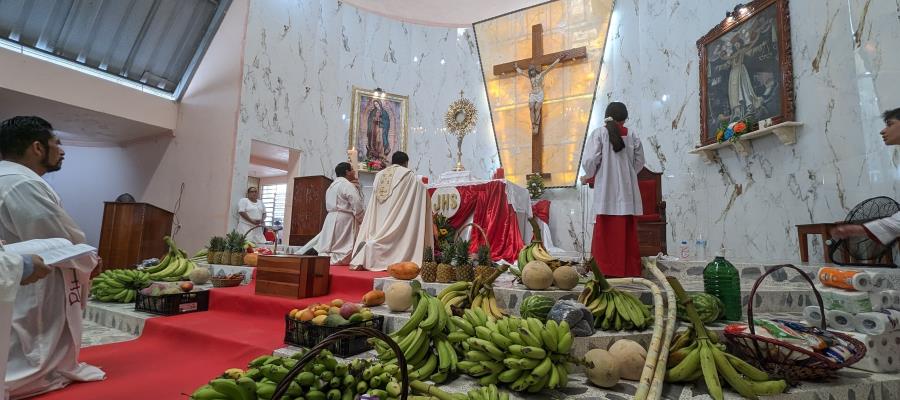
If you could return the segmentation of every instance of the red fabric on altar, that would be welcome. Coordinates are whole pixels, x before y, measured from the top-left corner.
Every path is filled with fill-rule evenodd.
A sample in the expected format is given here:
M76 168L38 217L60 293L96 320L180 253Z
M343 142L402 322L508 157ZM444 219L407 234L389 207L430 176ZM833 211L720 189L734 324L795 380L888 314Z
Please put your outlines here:
M549 216L550 200L541 200L532 205L532 210L534 217L535 217L547 224L549 224Z
M505 183L501 181L493 181L481 184L457 186L460 196L459 210L447 221L455 229L459 229L469 217L473 216L473 222L483 228L491 248L491 255L493 260L505 260L510 263L516 259L519 251L524 245L518 223L517 215L507 199ZM474 232L470 235L470 252L475 252L483 242L480 233ZM429 197L436 190L432 187L429 191Z

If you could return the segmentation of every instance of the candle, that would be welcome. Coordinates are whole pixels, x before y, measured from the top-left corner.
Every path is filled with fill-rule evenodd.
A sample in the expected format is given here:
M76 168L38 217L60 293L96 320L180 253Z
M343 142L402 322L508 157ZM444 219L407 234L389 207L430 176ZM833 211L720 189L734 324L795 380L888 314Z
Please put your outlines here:
M348 152L350 163L354 169L358 168L359 163L358 160L358 152L355 148L351 148Z

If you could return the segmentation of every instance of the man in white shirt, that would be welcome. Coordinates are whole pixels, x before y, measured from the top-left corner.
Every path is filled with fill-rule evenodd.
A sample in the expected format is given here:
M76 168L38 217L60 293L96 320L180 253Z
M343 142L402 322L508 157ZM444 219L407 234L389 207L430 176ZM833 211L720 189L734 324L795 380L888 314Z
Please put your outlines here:
M433 222L430 198L424 185L407 166L409 158L404 152L397 151L392 156L392 165L376 174L374 182L374 191L365 212L361 226L354 245L354 249L350 264L352 269L359 270L384 271L391 264L403 261L411 261L421 265L425 246L433 246Z
M106 376L100 369L77 361L81 345L82 311L89 292L91 266L86 270L54 268L46 278L34 284L20 288L15 298L6 382L10 397L14 399L28 397L65 387L73 380L82 381L101 380ZM37 117L15 117L0 124L0 206L0 239L11 243L35 239L63 238L77 244L86 242L84 234L60 205L59 196L40 176L61 169L65 153L47 121Z
M5 377L9 350L12 316L16 294L20 285L26 285L34 283L48 275L51 271L39 256L31 255L22 256L4 252L0 244L0 345L0 366L0 376ZM6 398L6 392L4 380L0 380L0 398Z
M321 232L308 243L300 249L299 254L315 253L329 256L333 265L348 265L356 236L363 217L364 206L362 195L356 173L348 162L341 162L335 168L336 178L328 188L325 197L327 214Z
M842 225L832 229L831 235L836 238L841 239L849 237L857 237L868 236L874 238L884 245L892 242L900 236L900 211L891 216L860 225L855 224L849 225ZM900 145L900 108L888 111L883 114L885 124L885 128L881 131L881 135L885 144L891 146Z

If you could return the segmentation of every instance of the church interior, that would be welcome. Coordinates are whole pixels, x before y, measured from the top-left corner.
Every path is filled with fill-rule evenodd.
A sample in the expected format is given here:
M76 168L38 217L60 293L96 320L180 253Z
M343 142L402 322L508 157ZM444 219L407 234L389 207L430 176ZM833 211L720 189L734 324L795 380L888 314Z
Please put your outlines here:
M900 50L900 1L884 0L516 0L134 0L128 1L0 0L0 331L3 395L11 399L383 400L630 399L900 399L900 129Z

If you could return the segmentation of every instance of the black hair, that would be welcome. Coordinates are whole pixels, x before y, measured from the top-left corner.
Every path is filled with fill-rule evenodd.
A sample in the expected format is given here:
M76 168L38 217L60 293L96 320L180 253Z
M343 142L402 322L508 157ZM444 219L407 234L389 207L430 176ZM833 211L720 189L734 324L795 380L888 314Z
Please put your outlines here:
M248 194L251 191L257 191L258 193L258 188L253 186L249 186L251 187L248 187L247 192Z
M340 162L335 168L335 173L337 177L345 177L347 173L347 172L351 170L351 165L347 162Z
M888 120L893 119L900 121L900 108L894 108L896 109L885 111L883 114L883 118L885 122L886 124Z
M32 116L17 116L3 121L0 125L0 156L6 159L11 158L16 158L24 156L26 149L36 141L47 147L49 146L49 140L54 137L53 129L50 123L40 117Z
M406 153L401 151L396 151L398 152L393 153L392 157L391 164L396 165L400 165L405 164L409 161L409 157Z
M618 153L625 147L625 144L620 133L619 124L628 119L628 112L626 106L620 102L611 102L607 107L605 113L606 118L612 118L612 121L607 121L605 125L608 131L609 139L614 151Z

